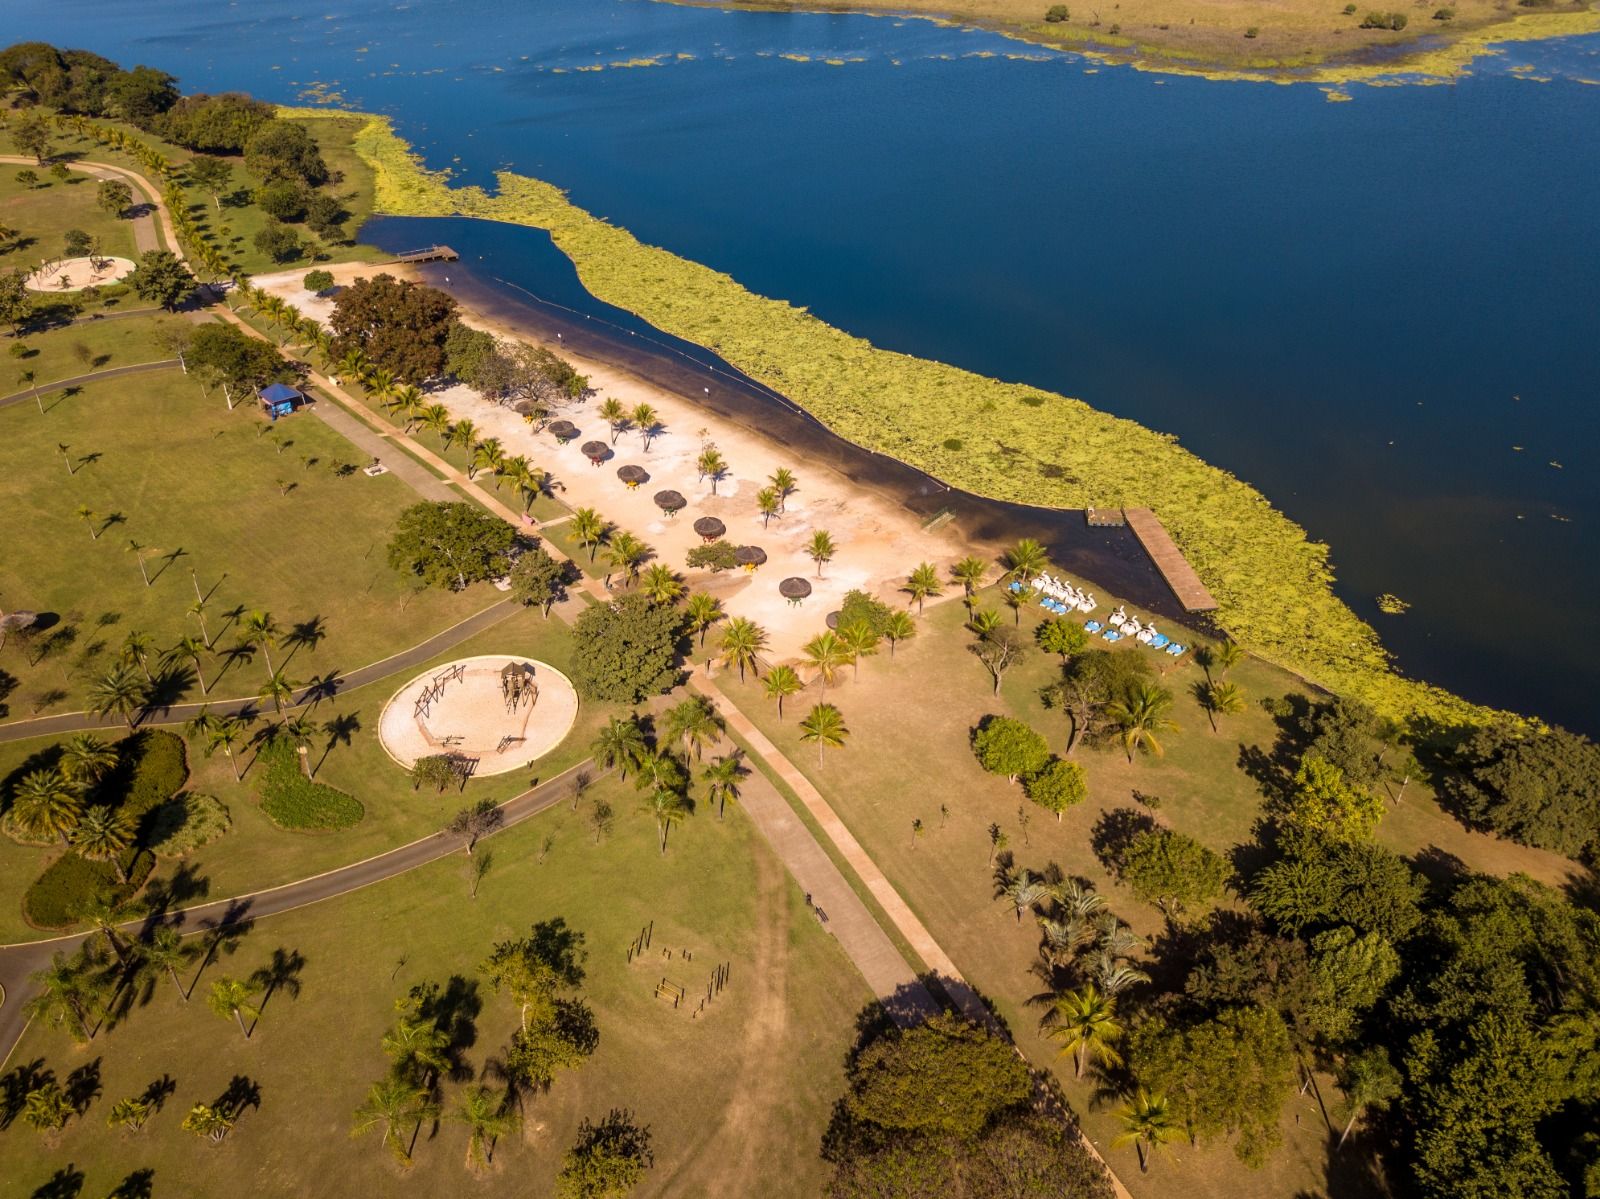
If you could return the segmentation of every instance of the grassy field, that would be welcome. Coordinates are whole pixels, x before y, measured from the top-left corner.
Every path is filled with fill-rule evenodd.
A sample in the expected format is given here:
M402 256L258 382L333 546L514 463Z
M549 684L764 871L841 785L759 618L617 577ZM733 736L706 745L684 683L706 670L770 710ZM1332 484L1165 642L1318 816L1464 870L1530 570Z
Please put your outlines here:
M493 601L492 589L414 592L386 563L384 547L397 514L416 499L394 476L334 475L334 463L361 461L361 453L308 412L271 427L246 404L229 413L220 394L203 395L198 385L175 371L89 385L72 397L56 397L43 414L26 401L0 413L0 500L17 535L0 564L0 594L7 606L57 614L56 643L46 634L0 651L0 665L22 681L10 704L15 715L81 708L87 678L106 667L130 632L147 634L159 651L201 628L188 611L198 588L208 595L207 625L220 650L236 644L239 610L268 610L286 633L298 626L306 637L299 648L280 646L271 659L297 681L354 668L421 641ZM253 695L267 673L260 655L251 663L208 660L207 680L221 696ZM95 513L88 523L76 514L80 505ZM152 579L144 584L137 555Z
M190 789L218 797L229 807L233 831L181 861L162 862L154 877L159 880L182 868L188 877L203 880L204 894L216 898L242 894L302 878L371 856L439 830L459 808L484 799L503 801L583 760L598 729L614 711L605 705L582 704L575 725L561 745L529 768L472 780L464 792L414 791L407 774L388 757L376 735L382 707L399 687L424 669L472 654L510 652L545 661L566 672L570 667L570 639L559 620L546 621L534 611L519 613L426 664L317 704L308 713L319 728L310 756L317 778L358 798L366 812L355 827L331 834L280 830L259 808L256 745L234 751L245 778L240 783L224 754L204 757L202 744L190 742ZM21 917L22 892L57 851L20 846L0 837L0 942L37 937ZM27 758L56 742L56 737L0 744L0 778L5 778ZM269 708L251 731L264 733L273 717Z
M23 337L28 352L25 357L10 359L16 377L0 377L0 395L29 390L19 373L30 370L41 387L60 380L110 368L173 359L173 350L164 342L165 334L183 329L188 323L183 317L158 312L109 320L89 318L69 328L61 327ZM46 397L47 406L60 397Z
M0 165L0 224L19 230L23 238L0 247L0 269L33 268L48 258L64 257L63 234L70 229L78 229L100 240L102 252L109 256L136 258L132 222L104 212L96 203L98 181L82 173L74 173L64 182L53 180L47 168ZM15 175L26 168L38 174L40 183L30 188L16 181ZM0 141L0 151L10 153L14 150Z
M1446 21L1434 18L1446 5L1416 2L1396 7L1409 18L1403 31L1360 28L1367 11L1396 11L1379 5L1361 5L1354 14L1327 0L1278 0L1267 6L1256 0L1118 0L1113 5L1069 4L1065 21L1047 21L1048 0L846 0L819 4L782 0L738 0L737 7L783 11L818 10L922 15L993 28L1024 40L1065 49L1090 48L1118 61L1133 60L1156 67L1187 65L1203 74L1208 66L1225 71L1269 72L1329 65L1319 75L1329 81L1359 77L1363 51L1385 49L1384 68L1446 73L1492 39L1518 40L1530 24L1547 29L1542 37L1592 31L1592 15L1586 3L1563 4L1557 12L1530 13L1504 0L1461 0L1448 6L1454 15ZM694 5L710 0L680 0ZM1465 54L1450 53L1458 44Z
M820 1190L817 1144L843 1080L842 1058L867 991L758 836L736 811L720 824L703 811L679 829L665 858L656 852L652 821L635 811L633 788L603 783L590 794L608 799L618 813L615 834L597 846L578 817L561 808L482 844L495 860L476 900L470 900L461 855L354 894L262 922L203 977L195 1001L183 1007L167 981L119 1027L79 1050L61 1033L33 1027L12 1061L42 1060L58 1077L97 1061L102 1095L48 1148L19 1120L0 1136L0 1196L26 1196L67 1164L87 1176L86 1194L104 1194L134 1170L151 1169L156 1194L185 1192L203 1175L207 1193L256 1195L547 1194L580 1120L625 1106L651 1128L656 1163L637 1195L809 1197ZM517 1020L510 1000L479 987L475 968L496 942L558 917L585 936L588 954L583 996L594 1010L601 1037L592 1060L528 1102L524 1129L499 1145L491 1170L475 1180L464 1173L465 1131L452 1121L421 1129L413 1172L405 1179L374 1136L351 1140L351 1113L387 1066L378 1041L393 1019L392 1001L415 984L460 976L480 1002L475 1041L460 1055L469 1077L500 1051ZM303 955L299 995L278 991L250 1041L208 1011L200 998L215 977L248 975L280 948ZM193 1102L213 1100L239 1074L260 1087L260 1101L215 1148L177 1127ZM175 1081L173 1096L139 1135L127 1136L105 1129L109 1105L164 1075ZM703 1015L690 1017L716 963L731 962L730 985ZM652 995L664 975L695 997L678 1011ZM630 966L624 947L653 920L652 949ZM546 836L557 844L541 864L536 858ZM466 1084L445 1083L447 1106Z
M1240 768L1245 756L1272 750L1277 726L1256 701L1302 689L1289 675L1251 658L1228 674L1248 694L1249 711L1224 719L1215 735L1189 689L1204 676L1190 657L1181 664L1151 653L1166 668L1162 683L1178 696L1174 716L1182 730L1164 738L1166 756L1129 762L1118 750L1077 750L1089 778L1089 799L1058 822L1026 801L1020 787L981 771L968 746L969 731L988 713L1026 718L1062 753L1068 732L1064 716L1042 708L1037 689L1055 676L1057 659L1037 652L1008 674L997 699L982 665L966 651L962 605L950 601L929 609L917 636L890 658L884 651L828 690L852 733L846 749L829 752L819 768L816 748L800 743L797 721L817 698L816 687L789 703L784 723L757 687L722 672L721 685L748 715L812 779L967 977L993 998L1027 1054L1043 1065L1055 1050L1036 1033L1037 1015L1025 1002L1039 987L1029 971L1037 946L1037 930L995 900L988 827L1001 825L1016 866L1041 871L1049 862L1093 883L1138 933L1155 938L1163 929L1161 914L1115 883L1091 850L1091 831L1103 812L1135 806L1134 792L1158 797L1160 820L1224 853L1250 841L1263 803L1259 788ZM1129 1150L1112 1157L1113 1164L1139 1196L1281 1196L1324 1185L1322 1123L1312 1100L1296 1100L1284 1120L1285 1147L1265 1172L1242 1171L1229 1148L1175 1149L1172 1162L1141 1178ZM1519 870L1548 881L1562 881L1571 863L1562 858L1466 831L1440 810L1423 788L1413 784L1380 826L1380 840L1409 855L1432 849L1460 858L1470 868L1501 874ZM1066 1068L1063 1081L1093 1136L1104 1145L1115 1132L1115 1119ZM913 840L912 821L921 819L925 833Z

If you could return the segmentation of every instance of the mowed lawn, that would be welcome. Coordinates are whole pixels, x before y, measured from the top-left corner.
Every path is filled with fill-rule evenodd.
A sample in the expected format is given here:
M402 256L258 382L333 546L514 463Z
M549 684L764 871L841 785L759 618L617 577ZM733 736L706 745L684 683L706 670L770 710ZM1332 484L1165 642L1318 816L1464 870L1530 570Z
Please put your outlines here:
M161 860L152 879L159 884L181 870L194 900L235 896L287 883L372 856L440 830L459 809L483 800L504 801L586 759L597 730L617 710L602 704L581 704L573 729L556 749L524 769L471 780L463 791L414 790L408 776L386 753L377 736L381 711L394 692L415 675L450 660L482 653L509 653L540 660L569 671L571 639L560 619L544 620L535 609L513 615L427 663L303 709L317 728L310 757L316 778L357 797L366 813L356 826L335 833L281 830L259 808L257 746L242 746L234 752L244 780L236 782L233 767L220 751L206 758L203 743L189 740L190 789L220 798L230 810L231 831L183 859ZM23 920L21 902L27 887L60 851L19 845L0 836L0 943L33 939L44 935ZM59 741L59 737L0 744L0 780L8 777L29 758ZM251 728L254 735L265 735L277 718L268 707Z
M19 230L21 241L7 243L0 250L0 269L8 270L20 267L30 270L48 259L65 257L64 236L67 230L77 229L100 241L103 254L136 260L132 222L100 209L96 200L100 180L75 170L65 182L51 178L48 167L24 166L0 163L0 225ZM14 178L22 170L32 170L40 181L31 189ZM17 153L9 143L0 139L0 153Z
M1039 872L1051 863L1094 884L1137 933L1156 938L1163 930L1161 915L1114 881L1091 850L1091 831L1103 812L1137 806L1133 793L1157 797L1159 819L1225 853L1252 840L1263 800L1257 786L1240 767L1242 753L1271 751L1277 728L1257 700L1304 689L1276 669L1249 658L1229 674L1250 699L1248 712L1224 719L1215 735L1190 691L1205 676L1190 656L1179 663L1137 646L1166 672L1160 681L1177 696L1173 715L1181 730L1162 738L1167 754L1130 763L1119 750L1080 748L1075 754L1088 773L1090 799L1057 821L1028 802L1020 787L982 771L969 748L969 732L989 713L1009 714L1028 720L1061 753L1069 728L1063 713L1044 709L1037 690L1057 675L1059 659L1036 650L1007 676L999 697L992 697L989 675L970 652L959 601L929 607L916 636L890 657L886 647L863 663L857 682L848 668L826 698L840 707L851 735L845 748L828 751L819 767L817 748L799 741L798 721L819 697L817 685L788 701L783 723L753 680L742 687L732 671L718 671L724 690L817 786L966 976L993 999L1026 1053L1041 1066L1053 1060L1056 1048L1036 1031L1040 1012L1026 1003L1041 988L1029 969L1036 957L1038 930L997 899L988 829L1000 825L1015 866ZM1277 1197L1324 1186L1323 1123L1312 1099L1296 1097L1286 1110L1283 1147L1265 1171L1242 1170L1227 1145L1195 1151L1182 1144L1141 1178L1131 1149L1110 1152L1112 1166L1139 1196ZM1391 807L1378 836L1407 855L1434 847L1458 857L1470 867L1502 874L1518 870L1558 883L1570 865L1562 858L1463 830L1414 782L1399 807ZM1090 1082L1077 1083L1065 1061L1058 1070L1092 1137L1104 1147L1117 1130L1113 1103L1094 1106ZM1022 617L1025 631L1042 617L1036 606ZM989 591L981 602L998 608L998 594ZM922 821L923 835L913 837L913 820Z
M15 360L16 372L10 377L0 376L0 396L30 392L37 383L39 398L27 400L37 417L40 403L51 409L62 397L59 392L51 394L48 387L57 381L124 366L174 360L171 337L194 325L184 316L154 312L108 320L104 317L25 335L20 340L28 354ZM125 311L143 307L143 302L129 296L118 306ZM31 381L21 377L26 370L34 373ZM121 386L137 386L131 380Z
M152 1169L154 1193L187 1193L203 1178L205 1193L264 1196L437 1194L547 1195L580 1121L622 1106L651 1129L656 1162L637 1195L812 1196L820 1190L819 1140L843 1081L843 1058L868 991L757 834L735 809L722 824L703 810L676 831L666 857L657 853L653 821L636 810L632 785L606 782L590 790L618 812L614 834L596 846L582 815L559 808L479 845L495 859L476 900L469 899L463 854L345 897L261 921L232 954L218 956L186 1007L165 979L126 1022L80 1050L61 1031L30 1027L12 1062L42 1061L59 1077L98 1062L101 1094L51 1147L20 1120L0 1135L0 1196L26 1196L68 1164L86 1176L84 1194L105 1194L134 1170ZM475 1041L460 1054L469 1078L502 1051L517 1020L511 1001L481 985L475 969L497 940L526 935L535 922L559 919L584 935L588 955L582 995L595 1012L600 1044L589 1062L528 1102L524 1131L499 1145L491 1172L476 1180L465 1172L466 1131L454 1122L423 1126L413 1171L404 1176L374 1135L351 1139L352 1113L388 1065L378 1042L394 1019L393 1002L415 984L460 978L478 1003ZM246 977L280 949L303 956L299 994L278 990L249 1042L203 1003L209 983L226 975ZM260 1107L245 1111L232 1135L217 1147L178 1129L190 1105L214 1101L238 1075L260 1087ZM137 1136L106 1129L109 1105L166 1075L176 1086L164 1107ZM718 963L731 963L730 985L703 1014L692 1015ZM686 988L691 998L680 1009L652 996L662 977ZM625 947L653 920L651 950L629 965ZM447 1108L467 1083L444 1083Z
M89 680L109 667L129 633L143 633L162 651L202 628L189 611L198 591L207 597L206 624L219 652L239 643L239 620L252 609L269 612L285 635L302 636L267 653L295 682L354 669L421 641L500 598L491 588L418 591L387 565L385 548L397 517L417 497L394 476L336 475L335 465L364 462L364 455L309 412L270 425L246 402L229 413L220 394L204 395L197 383L175 370L92 384L47 406L44 416L28 401L0 412L0 503L7 515L8 551L0 560L0 594L6 607L55 614L58 624L25 646L15 640L0 655L0 665L21 681L10 701L13 717L82 708ZM214 696L253 696L265 677L265 658L258 652L252 660L210 657L202 668ZM146 585L137 559L142 556L151 583Z

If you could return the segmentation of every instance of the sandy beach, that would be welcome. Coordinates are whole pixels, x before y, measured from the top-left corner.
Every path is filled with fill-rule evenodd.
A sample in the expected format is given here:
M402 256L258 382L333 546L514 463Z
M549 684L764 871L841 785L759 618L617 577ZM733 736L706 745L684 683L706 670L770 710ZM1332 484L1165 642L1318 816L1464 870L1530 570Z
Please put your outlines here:
M456 419L471 419L482 437L498 437L510 455L522 454L552 475L552 490L568 507L590 507L653 547L653 560L668 564L694 588L716 595L730 615L749 617L768 631L768 660L794 660L850 589L861 589L893 604L906 602L899 590L908 572L920 562L933 562L943 575L968 549L951 530L925 532L908 512L828 468L797 459L790 451L699 407L691 399L646 382L612 364L572 354L564 345L543 342L529 330L462 308L462 322L504 338L547 347L569 359L590 380L593 396L557 414L577 425L581 434L563 447L547 432L536 432L516 412L487 400L463 384L432 390L428 399L444 404ZM722 520L733 544L761 546L769 557L759 570L717 573L687 570L685 555L700 542L691 525L708 514ZM613 396L629 408L647 403L659 413L659 431L646 450L639 432L630 429L615 441L612 458L595 467L579 448L587 440L611 441L610 427L594 413L600 403ZM304 291L302 270L254 278L254 284L326 324L333 299ZM789 469L799 480L783 511L764 526L754 496L780 467ZM415 278L407 267L345 264L330 268L338 286L379 273ZM717 484L698 478L696 461L707 442L716 445L729 467ZM838 549L820 571L804 550L814 530L829 531ZM814 590L798 608L779 595L779 582L792 575L807 578ZM665 488L679 491L689 507L671 519L659 512L651 497ZM649 472L649 482L630 490L617 478L617 469L631 463Z

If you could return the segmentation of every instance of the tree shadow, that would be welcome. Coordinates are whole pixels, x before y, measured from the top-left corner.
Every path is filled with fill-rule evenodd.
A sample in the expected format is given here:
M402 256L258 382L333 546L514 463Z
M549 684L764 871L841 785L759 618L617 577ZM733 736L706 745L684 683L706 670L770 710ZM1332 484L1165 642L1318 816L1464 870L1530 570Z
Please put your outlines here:
M347 747L352 745L354 735L362 730L361 720L358 713L343 713L336 715L323 723L322 730L327 737L322 754L313 773L319 771L334 748L341 744Z
M32 1199L76 1199L81 1193L86 1181L86 1175L73 1164L69 1164L58 1169L42 1184L32 1192Z
M46 1069L44 1058L37 1058L29 1062L19 1063L0 1078L0 1131L7 1129L22 1112L28 1093L53 1079L53 1071Z
M283 640L288 652L280 666L285 669L296 653L302 648L315 652L317 646L328 636L325 619L318 615L292 625Z
M102 1058L97 1058L73 1070L66 1078L63 1087L63 1093L76 1114L81 1118L88 1107L103 1093L103 1082L101 1074Z
M530 942L535 956L554 970L563 983L570 987L580 987L586 975L582 964L587 954L584 948L585 935L580 931L569 927L562 916L533 924Z
M228 1085L211 1106L231 1119L237 1120L247 1108L260 1110L261 1089L258 1083L246 1076L236 1074L231 1079Z
M159 1078L152 1081L140 1095L141 1100L152 1104L155 1112L161 1111L167 1100L171 1098L175 1092L177 1087L176 1081L168 1075L164 1074Z
M155 1175L154 1169L147 1167L136 1170L129 1174L108 1194L107 1199L153 1199L154 1191L153 1182Z
M1102 814L1091 829L1090 842L1092 850L1101 862L1114 869L1123 858L1129 845L1137 836L1156 829L1157 823L1150 814L1133 808L1123 807Z
M268 963L252 973L250 982L265 992L257 1010L263 1013L275 993L281 989L292 999L298 998L302 986L300 977L307 961L298 950L289 950L279 947L273 951ZM252 1024L252 1033L260 1018L259 1014Z

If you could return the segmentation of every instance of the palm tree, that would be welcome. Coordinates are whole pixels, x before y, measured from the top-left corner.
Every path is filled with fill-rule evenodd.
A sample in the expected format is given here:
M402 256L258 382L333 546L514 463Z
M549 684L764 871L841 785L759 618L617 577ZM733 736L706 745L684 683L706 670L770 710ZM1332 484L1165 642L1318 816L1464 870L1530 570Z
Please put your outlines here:
M260 1008L252 1002L255 992L247 982L229 977L224 977L213 982L207 999L208 1005L215 1014L223 1018L234 1017L245 1039L249 1040L254 1022L260 1018ZM245 1021L247 1017L253 1022L248 1028Z
M777 514L781 508L781 500L779 494L775 488L769 486L758 491L755 498L757 509L763 520L763 529L767 528L772 516Z
M783 720L783 704L785 699L800 692L803 688L803 684L797 672L788 664L780 664L772 667L763 680L765 693L768 698L776 701L779 718Z
M1007 573L1010 577L1027 584L1049 564L1048 554L1039 542L1030 538L1022 538L1006 554Z
M186 1115L181 1125L182 1129L207 1138L214 1143L220 1143L232 1129L236 1123L236 1117L216 1107L203 1103L196 1103Z
M1178 730L1178 725L1166 715L1172 704L1172 694L1165 689L1148 683L1136 683L1131 685L1125 697L1107 704L1104 711L1111 724L1118 730L1131 764L1137 749L1142 748L1158 756L1165 753L1157 734Z
M105 775L118 761L117 751L104 741L90 733L81 733L73 736L62 747L61 768L68 780L81 790L85 790Z
M1003 594L1004 602L1013 609L1015 625L1020 627L1020 616L1025 607L1037 598L1036 592L1029 586L1020 585L1015 588L1006 588Z
M669 741L682 739L685 762L692 753L696 761L700 760L704 746L719 740L724 729L724 722L708 699L698 695L692 695L666 712L666 736Z
M91 861L106 861L112 864L120 882L126 885L130 879L120 859L122 854L133 841L133 829L125 816L104 805L95 805L84 812L71 837L71 845L84 858Z
M818 763L820 768L826 748L843 748L849 736L849 731L838 708L829 702L815 705L800 724L801 741L818 745Z
M1119 1148L1131 1143L1135 1145L1142 1173L1148 1172L1149 1159L1153 1151L1181 1137L1182 1131L1165 1096L1151 1094L1140 1087L1118 1113L1123 1128L1111 1142L1112 1147Z
M769 478L769 482L778 495L780 513L786 512L786 503L788 496L797 490L797 478L788 468L779 468Z
M586 507L574 510L569 525L573 537L580 545L590 549L590 560L593 564L597 547L605 538L608 526L607 522L595 509Z
M891 657L894 656L897 644L914 636L916 632L916 624L908 612L895 610L890 612L883 622L882 627L883 636L889 641L891 649Z
M713 496L717 494L717 487L720 480L727 472L727 462L714 446L706 446L699 455L697 461L697 469L700 480L708 478L712 481Z
M970 611L977 590L982 586L989 567L987 563L977 557L967 556L951 567L952 579L963 586L964 600Z
M742 683L747 668L755 670L758 654L764 649L767 641L767 634L759 625L745 617L734 617L724 628L720 642L721 660L725 666L737 666Z
M1056 996L1043 1020L1046 1037L1062 1044L1058 1056L1074 1053L1076 1061L1076 1075L1081 1078L1087 1058L1092 1055L1104 1065L1117 1065L1122 1060L1113 1045L1124 1032L1115 1019L1115 1001L1101 993L1091 982L1080 989Z
M372 369L370 368L361 373L360 380L372 400L384 408L390 408L394 405L400 386L393 373L386 369Z
M148 665L148 661L154 647L151 638L145 633L136 630L130 632L123 641L120 651L120 661L125 664L138 666L143 674L147 683L151 681L152 677Z
M302 770L308 780L312 777L309 755L310 743L316 732L317 725L302 713L283 723L282 728L283 734L292 740L296 747L301 763Z
M82 819L83 807L78 791L57 767L47 767L30 772L15 784L12 790L10 818L18 830L29 836L40 838L59 838L64 845L70 845L70 835Z
M600 731L592 745L590 752L601 766L607 769L616 768L624 780L629 770L636 767L648 754L645 736L637 720L631 717L626 720L613 716Z
M205 646L208 651L212 649L213 643L208 631L205 620L205 613L208 603L204 598L198 598L187 608L187 613L198 620Z
M437 403L420 408L417 413L420 424L436 434L442 450L450 431L451 420L448 408L442 404Z
M918 565L909 575L904 590L909 593L912 602L917 603L919 616L923 612L925 599L930 596L936 597L942 594L942 584L935 567L930 563L925 562Z
M404 420L403 431L409 433L426 408L424 395L415 385L405 385L397 390L394 394L392 402L396 411Z
M85 505L79 505L76 510L78 517L84 521L90 532L92 541L98 541L99 531L96 526L97 515L94 510Z
M634 408L631 414L631 419L641 436L644 452L648 452L651 440L654 435L658 419L658 414L649 404L641 403Z
M204 751L207 758L220 747L229 760L237 781L241 781L242 775L233 752L233 745L242 738L246 728L245 720L236 716L219 717L206 734L206 745Z
M462 1094L449 1117L464 1124L469 1128L469 1140L466 1155L466 1166L486 1166L491 1162L495 1144L500 1137L509 1135L517 1128L518 1120L515 1110L508 1107L501 1096L497 1096L486 1087L480 1086Z
M1024 868L1007 880L1001 890L1001 896L1009 901L1014 908L1018 925L1022 922L1023 916L1037 904L1051 896L1051 886L1041 877Z
M506 454L499 439L490 437L478 442L472 447L472 455L468 473L469 480L479 471L487 471L492 475L497 475L506 460Z
M352 1135L360 1135L377 1128L382 1129L382 1143L392 1151L403 1166L410 1167L413 1159L400 1134L400 1129L406 1125L418 1125L436 1113L436 1105L430 1102L424 1089L407 1079L391 1075L372 1085L366 1099L356 1110Z
M131 731L135 724L134 715L143 708L145 688L126 665L119 664L92 684L88 694L91 712L98 716L117 716L124 720Z
M859 679L859 663L862 658L875 655L880 639L879 635L866 620L852 621L838 630L838 636L850 656L854 679Z
M596 411L599 417L608 422L611 429L611 445L615 445L622 432L628 427L630 420L627 410L621 402L613 396L600 403Z
M1001 624L1001 616L992 609L978 609L971 612L968 626L975 635L981 639L987 637L995 631Z
M648 567L641 578L640 589L652 602L663 605L671 603L684 593L685 586L672 569L664 564L656 563Z
M241 640L247 645L261 649L269 675L276 673L270 655L270 649L277 647L280 630L271 614L266 611L250 611L244 618L240 626Z
M631 581L637 576L640 563L648 554L650 548L638 538L626 530L619 530L610 536L607 546L607 554L608 566L623 573L626 580Z
M202 670L202 655L208 648L201 640L190 636L184 636L176 643L171 652L173 656L188 658L194 667L196 678L201 688L203 697L209 693L209 687Z
M669 828L686 820L690 810L686 799L676 788L654 784L650 789L641 807L655 818L660 834L660 851L663 856L666 852Z
M341 375L360 385L364 386L372 369L370 361L360 349L352 349L345 354L338 363L338 369ZM394 384L390 376L390 387Z
M471 448L476 440L478 431L473 421L464 417L450 425L445 435L445 446L459 444Z
M822 695L826 693L827 686L835 682L839 671L854 659L848 645L832 630L826 630L807 643L802 650L809 664L815 669L822 684Z
M155 972L164 971L169 977L183 1002L187 1004L189 997L179 978L178 969L187 967L201 951L199 946L185 940L175 926L165 924L157 926L149 941L142 947L141 962L145 969Z
M50 965L30 975L29 980L35 992L24 1008L30 1019L36 1019L55 1027L72 1026L75 1039L84 1044L93 1039L94 1034L88 1023L90 1009L96 997L86 973L87 960L83 956L69 960L64 954L58 952L53 955Z
M719 757L703 768L701 778L707 787L708 800L717 804L719 822L723 819L725 804L730 799L737 800L740 794L738 785L740 780L750 772L743 766L741 754L736 752Z
M1208 670L1215 668L1218 677L1226 674L1228 670L1243 660L1244 652L1238 644L1231 640L1225 640L1207 651L1205 664Z
M278 671L271 674L256 696L259 700L272 703L275 713L281 714L284 702L292 702L297 686L289 681L283 671Z
M685 607L685 613L689 621L691 633L698 634L701 648L704 647L705 635L710 626L723 617L723 612L719 600L707 593L696 592L689 595Z
M806 549L807 556L817 564L817 577L821 579L823 566L834 557L837 547L830 533L821 529L814 531Z
M390 1057L396 1075L414 1080L425 1087L451 1064L448 1054L451 1038L433 1019L412 1019L402 1016L394 1027L384 1034L380 1042L383 1052Z
M1245 702L1243 692L1235 683L1222 681L1213 681L1202 685L1198 688L1202 704L1205 708L1214 734L1218 731L1217 720L1218 715L1235 715L1245 710Z

